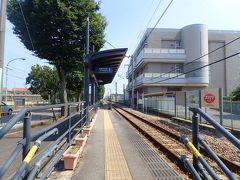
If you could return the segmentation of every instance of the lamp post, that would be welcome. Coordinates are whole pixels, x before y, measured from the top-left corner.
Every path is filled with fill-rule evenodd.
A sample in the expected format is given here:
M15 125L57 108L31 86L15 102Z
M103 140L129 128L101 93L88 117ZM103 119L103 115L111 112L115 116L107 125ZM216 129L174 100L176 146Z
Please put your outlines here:
M8 67L10 63L16 60L27 60L24 58L16 58L11 60L7 63L6 68L6 84L5 97L5 103L7 103L7 93L8 95L7 87L8 75L8 71L9 67Z

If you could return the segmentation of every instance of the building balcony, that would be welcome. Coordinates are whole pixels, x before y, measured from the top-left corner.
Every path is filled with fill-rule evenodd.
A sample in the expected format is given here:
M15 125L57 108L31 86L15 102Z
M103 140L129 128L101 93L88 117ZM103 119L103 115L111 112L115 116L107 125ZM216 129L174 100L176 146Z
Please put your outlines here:
M134 87L147 86L207 86L209 82L208 83L209 79L206 77L190 77L188 78L184 75L186 74L178 73L143 73L135 79L134 83Z
M185 62L186 58L185 50L183 49L166 49L148 48L144 48L139 54L134 62L134 67L138 67L142 62L165 62L178 63Z
M130 65L128 70L127 73L127 77L129 77L134 69L139 67L141 65L150 62L170 63L184 63L186 59L185 49L169 49L151 48L144 48L139 54L133 62L134 63Z

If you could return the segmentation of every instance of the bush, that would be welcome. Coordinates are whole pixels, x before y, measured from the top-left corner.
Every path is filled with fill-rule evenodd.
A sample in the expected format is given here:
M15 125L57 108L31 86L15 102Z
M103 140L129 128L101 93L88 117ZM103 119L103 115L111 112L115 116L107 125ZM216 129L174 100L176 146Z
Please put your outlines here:
M233 96L225 96L224 95L223 100L227 101L231 101L233 98Z
M233 99L232 100L236 101L240 101L240 86L238 86L231 94L232 97L233 95Z

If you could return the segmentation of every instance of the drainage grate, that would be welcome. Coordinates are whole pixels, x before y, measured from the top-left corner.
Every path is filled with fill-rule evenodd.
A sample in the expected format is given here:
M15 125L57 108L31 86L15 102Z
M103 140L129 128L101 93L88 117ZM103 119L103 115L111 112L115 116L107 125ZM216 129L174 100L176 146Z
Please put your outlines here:
M178 180L182 180L184 178L181 178L177 172L171 167L169 166L167 162L160 157L150 146L143 141L139 135L131 133L130 139L143 159L146 164L149 168L155 179L161 180L166 179Z

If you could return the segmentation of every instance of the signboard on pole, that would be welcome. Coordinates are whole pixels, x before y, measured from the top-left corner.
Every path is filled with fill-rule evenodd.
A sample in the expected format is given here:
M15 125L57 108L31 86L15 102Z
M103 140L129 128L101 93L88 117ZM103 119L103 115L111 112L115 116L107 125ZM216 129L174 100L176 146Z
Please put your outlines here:
M190 107L198 108L199 106L199 92L197 91L187 91L187 106Z
M112 67L95 67L94 70L95 73L113 73L113 71Z
M185 105L185 92L176 92L176 105L186 106Z
M219 93L218 89L210 89L208 90L202 90L201 93L201 99L202 107L206 107L219 108Z

